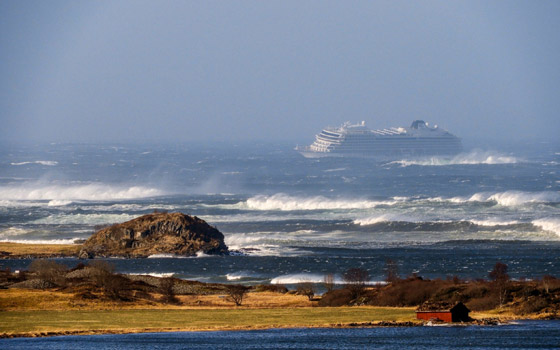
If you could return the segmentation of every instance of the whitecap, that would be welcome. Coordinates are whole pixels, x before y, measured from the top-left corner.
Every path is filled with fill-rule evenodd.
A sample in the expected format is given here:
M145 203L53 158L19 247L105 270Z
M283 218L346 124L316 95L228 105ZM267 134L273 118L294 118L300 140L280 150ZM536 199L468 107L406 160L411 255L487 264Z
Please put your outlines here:
M549 231L554 233L559 236L560 236L560 218L542 218L540 219L534 220L533 219L532 224L546 231Z
M489 165L500 164L513 164L523 162L523 160L510 155L505 155L501 153L493 151L484 151L476 150L468 153L461 153L451 158L438 156L434 157L415 159L405 159L391 162L388 164L397 164L405 167L414 165L419 166L437 166L460 165L470 165L485 164Z
M65 185L55 184L43 184L36 183L11 186L0 186L0 197L4 200L61 200L65 201L78 200L98 201L132 199L159 196L165 193L159 189L140 186L113 185L101 183L91 183L78 185L72 184Z
M324 283L325 279L325 274L309 273L297 273L295 274L287 274L275 277L271 280L270 284L290 284L307 283L305 282L314 283ZM334 284L346 284L342 277L338 275L334 275ZM375 281L371 280L366 282L367 285L383 285L387 283L383 281Z
M11 165L18 166L22 165L35 164L47 166L54 166L58 165L58 162L56 161L36 160L38 161L17 162L14 162L10 163Z
M371 225L383 222L393 222L397 221L404 222L418 222L417 219L399 214L390 214L386 214L376 215L364 218L357 219L352 222L357 225L364 226Z
M286 195L288 194L279 193L271 196L259 195L247 199L243 204L247 209L256 210L275 210L286 211L309 210L326 210L349 209L365 209L374 208L383 205L394 205L399 202L398 200L386 201L375 201L364 199L333 199L321 196L307 197L301 197Z

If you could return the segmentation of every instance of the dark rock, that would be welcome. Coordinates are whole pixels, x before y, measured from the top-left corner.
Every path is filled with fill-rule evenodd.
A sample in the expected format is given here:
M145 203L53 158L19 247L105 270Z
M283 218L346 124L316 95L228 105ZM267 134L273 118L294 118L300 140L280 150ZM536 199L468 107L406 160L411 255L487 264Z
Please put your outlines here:
M222 233L199 218L179 213L152 213L120 224L116 224L98 231L85 242L79 254L79 258L88 258L113 256L136 257L146 257L156 254L172 254L186 256L191 256L199 252L207 254L228 254L228 249L224 242L224 237Z

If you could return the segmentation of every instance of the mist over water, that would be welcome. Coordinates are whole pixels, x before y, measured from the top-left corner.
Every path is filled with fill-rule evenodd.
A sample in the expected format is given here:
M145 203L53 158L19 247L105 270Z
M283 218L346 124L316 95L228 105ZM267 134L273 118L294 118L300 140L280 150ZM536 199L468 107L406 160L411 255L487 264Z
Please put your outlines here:
M289 144L220 146L166 145L89 145L53 144L46 146L9 146L0 159L0 241L68 243L89 237L97 227L128 220L155 210L178 211L201 217L222 231L233 256L225 257L200 256L186 259L170 256L157 256L132 262L111 258L119 271L131 273L172 274L176 277L227 283L297 283L297 279L319 282L326 273L339 275L351 266L369 269L373 283L383 280L383 266L386 259L396 260L402 275L417 273L429 277L456 275L466 278L484 278L497 260L507 263L513 277L538 277L546 273L559 275L560 268L560 148L550 144L516 149L469 151L451 158L405 159L389 162L376 162L365 159L304 159ZM0 267L27 268L28 260L3 260ZM76 263L76 259L62 259L69 265Z

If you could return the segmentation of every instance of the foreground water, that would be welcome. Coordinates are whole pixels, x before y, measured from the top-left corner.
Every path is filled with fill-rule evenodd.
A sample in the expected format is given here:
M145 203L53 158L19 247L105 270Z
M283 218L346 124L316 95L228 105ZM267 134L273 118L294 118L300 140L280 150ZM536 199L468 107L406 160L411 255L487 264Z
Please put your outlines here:
M222 146L147 146L65 145L54 144L37 146L2 146L6 151L0 155L0 241L66 243L87 238L97 228L158 210L183 212L201 217L224 232L226 243L235 254L231 256L184 258L161 255L139 260L110 259L120 272L167 275L203 281L253 284L260 283L296 283L303 280L321 282L325 273L334 273L338 283L342 272L352 267L367 268L373 281L383 280L385 260L390 259L397 263L401 275L417 274L432 278L452 276L467 278L486 278L495 263L500 260L508 265L513 278L538 278L545 274L560 275L560 146L548 144L523 145L510 149L469 151L451 159L436 158L387 162L341 159L305 159L292 150L292 145ZM2 260L0 268L26 269L30 260ZM61 259L67 265L76 265L76 259Z
M450 349L557 349L560 344L560 321L521 321L514 324L499 326L414 327L408 328L317 329L276 329L257 331L195 332L185 333L157 333L114 335L76 336L65 336L49 338L25 338L0 340L0 346L9 349L68 349L79 348L84 350L93 349L99 350L104 349L234 349L362 349L366 348L385 349Z

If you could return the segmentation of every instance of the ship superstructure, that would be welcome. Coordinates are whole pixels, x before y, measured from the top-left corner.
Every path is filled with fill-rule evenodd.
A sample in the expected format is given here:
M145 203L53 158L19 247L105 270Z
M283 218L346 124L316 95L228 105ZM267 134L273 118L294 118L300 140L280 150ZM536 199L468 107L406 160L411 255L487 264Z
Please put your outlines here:
M330 156L369 157L383 159L389 159L432 156L438 155L445 156L454 155L462 151L461 139L443 129L436 126L432 127L422 120L416 120L407 128L401 127L373 130L366 127L365 122L357 124L346 123L339 127L327 127L317 134L314 142L308 147L296 147L296 150L306 157L312 158Z

